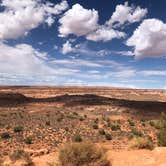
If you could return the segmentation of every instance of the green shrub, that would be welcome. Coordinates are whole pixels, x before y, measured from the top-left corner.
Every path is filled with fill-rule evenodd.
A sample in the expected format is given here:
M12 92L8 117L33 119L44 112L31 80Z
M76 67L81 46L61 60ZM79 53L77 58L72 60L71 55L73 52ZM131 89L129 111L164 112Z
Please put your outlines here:
M98 125L96 124L94 124L93 127L93 129L98 129Z
M142 133L136 129L134 128L133 127L132 132L135 136L140 137L142 136Z
M84 115L84 118L87 118L87 115Z
M111 130L114 131L120 130L121 129L119 124L112 124L111 126Z
M69 130L69 128L67 127L65 127L65 131L68 132Z
M7 132L5 132L1 134L1 138L4 139L9 139L10 137L9 133Z
M111 123L109 121L107 124L107 127L111 127Z
M94 123L98 124L99 120L97 117L94 121Z
M128 136L127 136L129 140L133 139L134 135L131 133L129 133Z
M134 122L132 120L128 119L128 122L130 126L135 126Z
M73 112L74 117L75 116L78 116L78 113L77 112Z
M60 122L64 119L62 117L58 117L57 120L57 122Z
M25 141L26 144L32 144L32 138L30 137L26 137L24 141Z
M108 118L106 119L107 123L110 123L110 121L111 123L110 118Z
M106 134L104 130L105 129L100 129L99 132L100 135L105 135Z
M160 132L158 136L158 144L159 146L163 146L166 147L166 114L164 113L162 113L161 116L161 123Z
M154 147L153 143L150 139L141 137L138 137L134 139L133 140L131 143L130 147L136 149L148 149L152 150Z
M82 142L83 140L80 135L76 135L74 138L74 141L77 142Z
M80 117L79 120L82 121L85 119L82 117Z
M158 137L158 145L161 146L166 147L166 129L162 128L164 129L161 129L159 134Z
M22 132L23 131L23 127L21 126L18 126L14 127L14 132L18 133L16 132Z
M149 124L153 127L157 129L163 128L162 127L161 121L150 121Z
M106 155L105 154L106 152L107 151L102 148L100 148L93 144L87 143L76 143L72 144L67 144L59 150L59 159L61 166L111 166L110 162L106 159Z
M49 126L50 126L50 121L46 121L46 125Z
M149 121L149 125L153 127L155 126L155 125L154 121Z
M106 134L105 135L106 140L112 140L112 135L108 133Z

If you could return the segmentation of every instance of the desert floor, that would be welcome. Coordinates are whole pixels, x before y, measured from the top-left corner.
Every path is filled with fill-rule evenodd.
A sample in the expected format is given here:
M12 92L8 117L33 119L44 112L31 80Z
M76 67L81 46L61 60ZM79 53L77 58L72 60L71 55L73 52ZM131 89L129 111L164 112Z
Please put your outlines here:
M81 137L82 141L87 142L91 142L105 146L109 149L108 155L114 166L166 166L166 149L157 146L157 139L158 129L156 125L160 118L161 112L166 112L166 91L162 90L152 90L124 89L100 87L17 87L11 87L0 87L0 135L7 133L9 138L6 139L0 138L0 157L6 159L14 149L23 149L29 153L37 166L44 166L53 160L57 161L57 149L66 143L75 142L77 137ZM130 149L130 143L135 136L147 137L152 140L155 148L152 151L143 149L144 150L136 150ZM111 135L111 139L107 138L106 134ZM102 135L103 129L105 133Z

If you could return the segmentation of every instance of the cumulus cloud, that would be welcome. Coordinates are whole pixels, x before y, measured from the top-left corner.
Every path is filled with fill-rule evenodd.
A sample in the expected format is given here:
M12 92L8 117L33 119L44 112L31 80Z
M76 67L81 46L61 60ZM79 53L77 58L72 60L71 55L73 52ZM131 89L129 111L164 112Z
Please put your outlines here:
M116 28L116 26L120 26L127 22L132 23L141 21L146 15L148 11L147 10L147 9L140 8L139 6L135 8L134 6L128 6L128 2L125 2L124 6L123 4L117 5L115 11L112 15L111 17L107 22L108 25L114 25Z
M2 0L0 6L4 8L5 9L0 12L0 38L1 40L6 39L15 39L23 35L26 35L30 30L35 28L39 26L41 24L45 22L50 26L53 24L54 20L53 16L59 14L63 11L68 7L67 1L63 1L59 4L55 5L51 3L47 2L48 3L43 4L41 0Z
M138 6L136 8L128 6L128 5L127 1L124 5L117 5L116 9L112 16L104 25L98 25L99 19L98 11L97 11L93 9L87 9L83 8L80 4L76 4L72 6L73 7L64 13L64 14L59 20L60 25L59 30L59 36L62 37L66 37L71 34L73 34L77 36L83 36L87 39L93 41L105 41L103 42L109 41L115 38L120 39L120 38L124 38L126 34L116 29L115 23L121 25L125 23L126 22L135 23L133 22L138 22L146 15L147 11L147 9L143 9Z
M69 35L70 34L74 34L78 36L81 36L86 35L96 29L97 29L98 23L98 13L96 10L92 9L87 9L83 8L80 4L76 4L74 5L73 5L71 9L70 9L66 12L65 13L61 19L60 17L59 23L61 24L59 28L59 32L61 37L65 37Z
M0 48L1 52L0 57L0 73L17 74L50 74L54 72L54 70L46 65L45 65L44 61L47 57L47 54L43 52L41 52L35 49L30 45L26 44L19 44L15 46L10 46L4 43L0 42Z
M121 39L119 38L124 38L126 34L123 32L121 32L117 30L115 30L111 28L103 26L100 27L95 31L87 35L86 37L88 40L97 41L105 41L103 42L109 41L115 38Z
M63 44L62 49L63 50L61 50L63 54L66 54L74 51L75 49L75 47L74 49L69 41L65 41L67 42Z
M136 58L155 57L166 56L166 24L161 21L162 20L154 19L145 19L141 24L134 32L132 36L128 39L126 44L129 46L133 46L134 47L134 51Z

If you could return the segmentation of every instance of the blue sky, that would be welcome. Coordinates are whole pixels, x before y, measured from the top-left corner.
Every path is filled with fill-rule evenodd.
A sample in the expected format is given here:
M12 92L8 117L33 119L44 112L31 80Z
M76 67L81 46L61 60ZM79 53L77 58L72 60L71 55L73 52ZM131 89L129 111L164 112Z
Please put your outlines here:
M166 2L161 0L157 1L148 0L144 1L140 0L120 1L107 0L103 1L99 0L92 1L78 0L67 1L53 0L48 1L36 0L2 0L0 3L0 85L75 85L98 86L131 87L129 88L153 88L166 89L166 83L166 17L165 10Z

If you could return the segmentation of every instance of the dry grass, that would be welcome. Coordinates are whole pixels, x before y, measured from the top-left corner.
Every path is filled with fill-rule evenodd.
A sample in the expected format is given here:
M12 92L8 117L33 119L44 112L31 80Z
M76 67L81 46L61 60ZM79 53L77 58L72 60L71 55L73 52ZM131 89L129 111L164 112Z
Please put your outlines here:
M134 149L147 149L152 150L154 147L153 143L150 139L141 137L136 137L138 138L134 138L131 142L130 147Z
M10 156L11 161L14 162L15 162L19 160L23 160L26 164L28 166L32 165L33 163L30 157L24 150L20 149L14 151L13 152Z
M111 166L110 162L107 160L105 155L106 151L104 149L100 148L93 144L89 143L75 143L73 144L67 144L63 147L60 149L59 154L59 158L61 165L62 166Z

